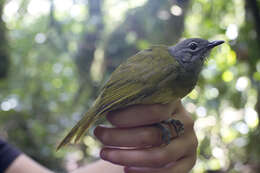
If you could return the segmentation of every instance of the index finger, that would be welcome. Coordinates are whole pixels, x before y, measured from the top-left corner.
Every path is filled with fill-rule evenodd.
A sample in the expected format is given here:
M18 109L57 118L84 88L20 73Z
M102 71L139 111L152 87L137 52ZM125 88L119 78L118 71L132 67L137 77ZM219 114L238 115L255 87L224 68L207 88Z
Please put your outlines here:
M133 127L140 126L149 125L163 121L169 119L174 112L178 111L178 107L182 106L180 100L177 101L172 103L167 104L163 104L143 105L136 105L130 106L126 108L114 111L108 113L107 118L110 122L113 125L117 127Z

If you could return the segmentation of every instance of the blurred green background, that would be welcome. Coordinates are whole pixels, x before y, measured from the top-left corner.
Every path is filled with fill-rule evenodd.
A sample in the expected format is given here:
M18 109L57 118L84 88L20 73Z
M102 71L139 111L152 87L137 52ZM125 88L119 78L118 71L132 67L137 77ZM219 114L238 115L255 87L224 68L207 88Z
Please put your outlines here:
M187 109L196 120L195 127L199 141L198 160L193 173L211 172L246 173L253 173L260 172L260 127L259 123L260 99L260 0L104 0L0 0L0 12L2 16L0 23L0 135L42 164L55 171L72 170L83 164L88 163L98 158L100 144L92 137L85 137L82 143L68 147L58 152L55 151L56 145L88 108L96 97L101 87L118 64L131 55L154 44L174 44L184 37L202 37L210 40L223 39L227 42L213 51L203 71L197 86L183 101Z

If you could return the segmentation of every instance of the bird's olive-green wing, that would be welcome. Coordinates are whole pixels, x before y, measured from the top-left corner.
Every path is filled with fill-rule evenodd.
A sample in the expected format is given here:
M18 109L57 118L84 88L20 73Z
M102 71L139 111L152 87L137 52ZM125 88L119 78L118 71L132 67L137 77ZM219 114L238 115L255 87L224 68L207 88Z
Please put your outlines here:
M166 83L171 81L171 85L174 85L173 81L176 77L176 73L178 66L178 64L174 58L170 55L166 46L153 46L153 48L142 51L130 58L124 63L119 66L112 74L110 79L104 86L96 104L95 107L98 108L98 112L105 112L108 110L112 110L124 107L129 105L142 103L143 104L162 103L166 103L170 102L172 98L169 98L172 91ZM160 91L164 90L162 95Z
M174 58L170 55L166 46L155 46L150 49L142 51L129 59L118 67L112 74L110 80L106 83L101 92L101 93L95 102L93 106L84 116L72 129L61 142L57 148L58 149L67 144L73 140L78 141L83 134L98 117L109 111L134 104L169 103L176 95L170 85L174 85L174 81L176 77L178 65Z

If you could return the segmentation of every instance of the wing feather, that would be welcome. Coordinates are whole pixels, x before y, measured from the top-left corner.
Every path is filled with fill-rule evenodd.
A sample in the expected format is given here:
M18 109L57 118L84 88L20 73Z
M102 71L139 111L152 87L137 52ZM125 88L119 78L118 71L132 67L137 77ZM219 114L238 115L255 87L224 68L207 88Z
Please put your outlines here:
M141 103L166 103L170 101L168 97L172 93L172 88L163 88L164 86L161 84L165 83L165 86L168 86L167 82L171 82L171 85L174 85L173 81L175 80L176 76L176 68L177 68L175 59L169 55L168 51L164 46L165 52L157 52L155 47L150 50L145 50L140 52L134 56L130 58L124 63L119 66L112 74L110 79L103 88L101 93L97 104L101 113L107 110L112 110L124 107L129 105ZM159 97L162 88L164 89L164 97ZM152 94L154 96L150 101ZM161 46L159 50L163 49ZM148 100L145 102L144 100Z
M105 85L101 91L101 93L96 100L93 106L59 144L57 150L75 139L77 142L83 134L98 117L105 114L106 112L130 105L137 104L170 103L179 94L173 93L177 91L174 89L174 82L176 78L178 65L174 58L170 56L166 46L155 46L148 50L145 50L128 59L125 63L121 64L112 74L110 80Z

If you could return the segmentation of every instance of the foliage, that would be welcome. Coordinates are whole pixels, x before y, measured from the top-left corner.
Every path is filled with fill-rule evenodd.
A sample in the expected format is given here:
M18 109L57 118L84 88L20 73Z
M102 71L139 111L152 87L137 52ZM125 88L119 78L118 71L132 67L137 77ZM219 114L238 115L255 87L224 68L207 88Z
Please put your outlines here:
M260 77L259 44L257 26L253 9L249 2L244 0L217 1L205 0L190 1L186 0L124 0L40 0L36 2L31 0L8 0L2 14L8 30L11 60L9 76L0 81L0 134L6 138L42 164L55 170L72 169L84 162L97 159L99 143L91 137L85 137L82 143L58 152L55 151L55 147L65 133L80 117L89 107L98 93L98 89L107 79L116 66L126 58L141 49L147 48L152 44L173 44L183 37L201 37L209 39L223 39L227 42L220 48L213 51L203 71L197 87L192 92L184 101L186 107L196 120L195 129L200 142L198 153L198 161L193 171L197 173L216 170L235 173L257 170L256 166L260 159L260 151L258 145L260 140L259 129L259 118L257 113L260 109L259 83Z
M0 17L0 40L3 40L0 43L0 75L0 79L5 78L7 76L9 64L9 58L8 45L6 37L6 30L5 25L2 19ZM4 7L4 3L2 0L0 3L0 13L1 15Z

